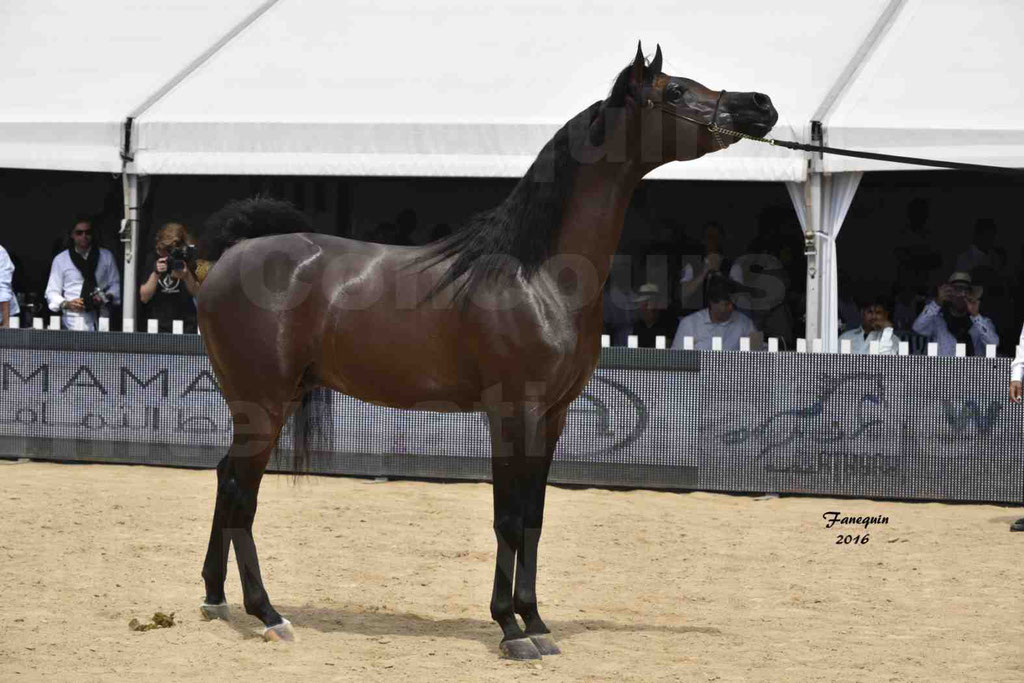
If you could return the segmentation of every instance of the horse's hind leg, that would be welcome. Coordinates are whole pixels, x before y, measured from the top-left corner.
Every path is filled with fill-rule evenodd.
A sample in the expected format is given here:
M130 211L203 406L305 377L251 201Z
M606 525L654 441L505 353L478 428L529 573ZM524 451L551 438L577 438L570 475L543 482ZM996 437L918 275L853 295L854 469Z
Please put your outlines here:
M234 429L233 445L217 467L218 485L214 518L203 573L207 593L203 613L207 618L227 616L224 589L229 545L234 545L243 591L243 602L246 612L260 619L266 627L264 635L267 639L293 640L290 624L272 607L262 582L252 528L257 506L257 497L262 477L286 416L283 407L267 408L250 404L247 410L240 410L237 403L232 406Z
M524 620L525 632L542 655L560 654L560 650L539 614L536 594L537 554L542 527L547 480L555 448L565 424L566 411L562 409L545 417L544 421L535 432L536 440L527 444L527 456L522 474L521 490L523 509L523 539L517 558L514 593L514 609Z

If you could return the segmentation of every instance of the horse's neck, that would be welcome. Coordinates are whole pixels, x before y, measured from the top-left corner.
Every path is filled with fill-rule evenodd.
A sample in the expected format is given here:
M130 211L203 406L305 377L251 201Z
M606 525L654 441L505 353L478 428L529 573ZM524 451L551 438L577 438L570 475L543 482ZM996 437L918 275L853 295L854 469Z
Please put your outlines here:
M564 270L577 270L577 286L596 287L595 292L586 292L595 296L604 285L610 270L612 259L618 247L624 222L625 214L636 186L646 170L628 162L617 163L601 162L580 164L563 216L563 220L555 252L561 258L557 259L558 267ZM579 268L585 268L588 272L580 272Z

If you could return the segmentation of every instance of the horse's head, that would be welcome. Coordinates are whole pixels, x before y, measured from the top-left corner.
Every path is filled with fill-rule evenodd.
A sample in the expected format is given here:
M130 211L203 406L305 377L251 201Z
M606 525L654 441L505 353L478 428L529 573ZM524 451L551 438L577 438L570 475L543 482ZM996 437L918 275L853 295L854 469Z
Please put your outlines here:
M759 137L766 135L777 122L778 115L768 95L756 92L714 91L691 79L662 73L662 53L659 45L653 60L647 65L639 45L634 62L620 74L608 102L626 108L639 125L643 161L657 165L675 160L690 160L724 148L738 141L738 137L715 131L715 127Z

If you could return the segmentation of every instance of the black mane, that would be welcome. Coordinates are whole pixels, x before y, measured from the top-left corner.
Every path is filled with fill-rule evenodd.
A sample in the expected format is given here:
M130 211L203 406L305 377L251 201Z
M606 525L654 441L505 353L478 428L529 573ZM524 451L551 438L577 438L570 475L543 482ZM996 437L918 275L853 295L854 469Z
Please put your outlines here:
M458 301L488 279L519 274L529 279L551 255L561 226L566 201L571 191L576 168L586 153L585 146L598 147L603 143L606 122L599 120L607 107L625 107L628 95L629 66L617 75L608 98L594 103L571 119L556 132L506 199L496 207L473 216L454 234L429 246L428 255L417 262L429 266L450 258L452 263L426 298L430 298L468 273L468 277L459 284L454 296ZM650 80L654 74L645 68L644 79Z
M529 278L550 257L562 220L566 200L571 192L575 171L580 159L580 150L586 142L589 128L599 113L604 101L598 101L568 121L545 146L506 199L496 207L473 216L454 234L428 246L429 254L420 261L432 265L451 257L452 262L427 299L468 273L468 278L460 284L456 293L457 299L489 278L520 273Z

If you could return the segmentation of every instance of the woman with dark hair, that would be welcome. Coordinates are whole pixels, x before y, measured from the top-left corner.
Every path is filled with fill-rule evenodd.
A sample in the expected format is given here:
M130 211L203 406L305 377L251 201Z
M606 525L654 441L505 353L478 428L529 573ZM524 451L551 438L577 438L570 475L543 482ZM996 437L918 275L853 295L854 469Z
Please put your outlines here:
M146 318L159 320L159 332L173 332L173 320L183 320L185 333L195 333L197 329L194 297L199 288L199 283L183 263L175 263L171 256L173 250L192 244L194 240L183 225L171 222L162 226L156 234L154 253L149 256L145 272L150 274L140 287L139 294L140 301L146 305Z

